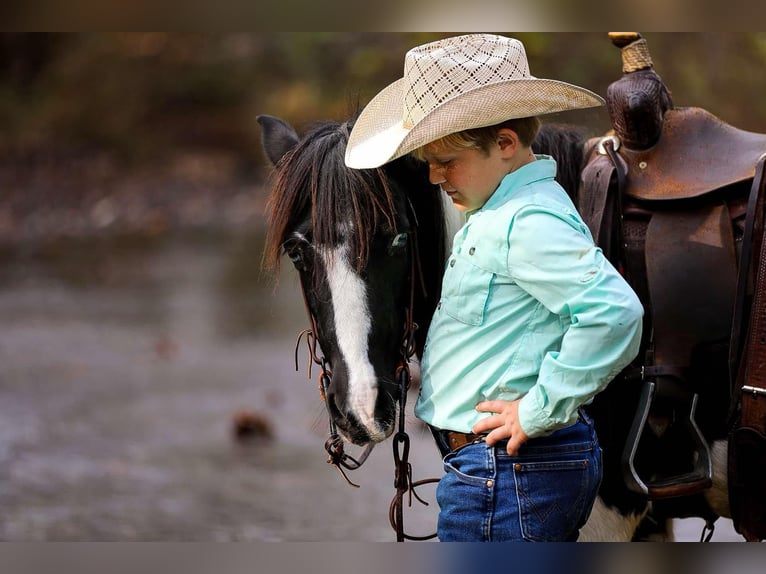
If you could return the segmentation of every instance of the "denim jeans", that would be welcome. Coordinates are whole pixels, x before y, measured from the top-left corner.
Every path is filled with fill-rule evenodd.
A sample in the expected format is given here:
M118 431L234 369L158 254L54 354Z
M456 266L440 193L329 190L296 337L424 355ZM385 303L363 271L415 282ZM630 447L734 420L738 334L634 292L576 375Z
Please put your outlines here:
M577 423L545 437L530 439L521 447L517 456L507 455L505 440L491 447L482 442L474 443L446 455L443 460L446 473L439 482L436 495L440 509L437 531L440 541L575 541L592 508L602 476L601 451L592 422L583 413Z

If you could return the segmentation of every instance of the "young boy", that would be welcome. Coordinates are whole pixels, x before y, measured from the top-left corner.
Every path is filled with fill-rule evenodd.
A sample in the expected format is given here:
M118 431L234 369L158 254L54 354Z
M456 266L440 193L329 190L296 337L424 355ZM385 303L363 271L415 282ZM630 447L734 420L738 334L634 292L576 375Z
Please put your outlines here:
M440 186L467 218L455 237L443 280L442 298L432 320L421 366L421 389L414 413L432 427L446 467L436 493L439 506L438 535L441 541L536 540L576 540L593 504L601 478L601 453L592 423L581 409L635 357L639 347L643 310L637 296L599 250L565 191L555 181L556 165L552 157L535 155L530 147L539 127L537 115L603 104L603 99L580 87L530 76L523 45L518 40L489 34L471 34L434 42L410 50L405 57L405 76L377 95L359 116L350 138L345 161L352 168L373 168L410 152L428 162L431 182Z

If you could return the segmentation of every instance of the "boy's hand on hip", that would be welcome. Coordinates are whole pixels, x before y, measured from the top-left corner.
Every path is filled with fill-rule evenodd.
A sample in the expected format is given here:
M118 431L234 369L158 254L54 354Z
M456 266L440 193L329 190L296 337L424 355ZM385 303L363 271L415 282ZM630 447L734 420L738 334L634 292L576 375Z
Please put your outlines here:
M507 449L508 454L513 456L518 454L519 447L529 439L519 422L518 417L519 401L494 400L490 401L482 401L476 405L476 410L480 412L497 413L478 421L471 430L476 434L490 431L486 438L486 443L491 446L504 439L508 438Z

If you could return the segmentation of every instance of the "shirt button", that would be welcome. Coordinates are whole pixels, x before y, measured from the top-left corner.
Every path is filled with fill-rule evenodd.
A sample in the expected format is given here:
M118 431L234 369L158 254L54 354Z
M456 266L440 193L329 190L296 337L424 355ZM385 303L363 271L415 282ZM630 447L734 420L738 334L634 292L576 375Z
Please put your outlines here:
M487 480L486 483L487 488L492 488L493 484L494 484L492 480Z
M454 267L455 263L455 259L452 259L450 262L450 267Z
M475 248L473 247L472 246L469 250L469 255L473 255L475 252Z
M441 309L441 307L442 303L440 301L437 305L437 309Z

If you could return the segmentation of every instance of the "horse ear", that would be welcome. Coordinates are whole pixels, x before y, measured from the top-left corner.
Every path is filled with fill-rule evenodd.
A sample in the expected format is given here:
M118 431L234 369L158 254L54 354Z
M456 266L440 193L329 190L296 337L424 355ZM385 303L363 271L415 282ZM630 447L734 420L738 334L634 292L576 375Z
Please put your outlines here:
M269 115L258 115L256 118L261 127L262 133L261 141L265 152L272 164L276 165L281 158L288 152L296 146L299 141L299 137L293 128L283 120Z

